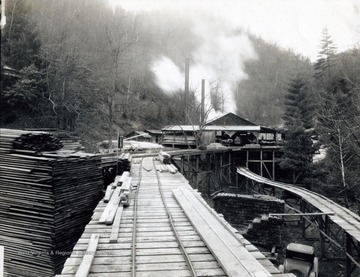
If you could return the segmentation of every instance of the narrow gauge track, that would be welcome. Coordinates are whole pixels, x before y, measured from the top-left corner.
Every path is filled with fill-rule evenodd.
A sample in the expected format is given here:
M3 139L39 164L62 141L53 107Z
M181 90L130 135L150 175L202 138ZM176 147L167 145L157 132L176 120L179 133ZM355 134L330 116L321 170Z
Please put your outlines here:
M138 174L137 187L133 201L133 206L132 253L132 257L131 276L217 276L226 276L226 275L187 219L185 215L176 201L170 190L176 187L168 181L169 177L165 177L161 177L161 173L158 172L159 162L152 157L142 157L137 163L139 167ZM165 178L165 182L161 179Z
M322 195L318 193L299 187L293 185L280 182L275 182L260 176L252 172L247 169L239 167L237 170L238 173L255 181L262 183L285 190L296 195L300 197L320 211L324 213L328 213L331 220L342 228L348 233L355 239L360 242L360 217L346 208L342 206Z

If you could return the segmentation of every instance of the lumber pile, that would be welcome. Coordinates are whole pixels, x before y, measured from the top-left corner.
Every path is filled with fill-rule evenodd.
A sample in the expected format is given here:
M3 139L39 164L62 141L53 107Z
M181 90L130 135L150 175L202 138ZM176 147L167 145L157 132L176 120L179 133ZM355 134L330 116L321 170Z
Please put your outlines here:
M101 198L103 186L100 166L101 162L101 156L83 153L61 154L53 150L60 140L49 133L40 132L0 129L0 244L5 246L4 257L4 268L8 276L53 276L61 271L63 264L83 231L86 224L90 221L94 207ZM52 152L46 152L42 149L52 149Z
M118 162L118 170L119 172L128 171L130 170L130 154L128 153L119 153L119 156L113 153L111 154L102 154L101 157L101 166L102 168L109 167L113 167L117 165Z
M74 133L56 129L50 128L52 129L42 128L40 129L26 129L26 131L37 132L44 132L48 133L52 135L61 142L62 146L61 149L64 151L82 151L86 148L82 145L82 140L79 136Z
M58 138L56 138L49 133L37 132L33 132L17 130L7 129L1 129L1 134L0 148L13 149L28 150L37 152L46 151L52 151L62 149L63 145Z
M86 148L81 143L82 141L80 137L72 133L70 133L63 131L58 131L53 133L61 142L63 146L62 149L65 150L71 150L82 151Z

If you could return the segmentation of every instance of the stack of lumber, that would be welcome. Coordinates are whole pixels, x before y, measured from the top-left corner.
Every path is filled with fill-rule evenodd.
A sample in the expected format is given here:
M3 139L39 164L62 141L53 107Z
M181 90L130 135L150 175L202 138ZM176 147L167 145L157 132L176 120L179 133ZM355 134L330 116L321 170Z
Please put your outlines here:
M45 151L49 151L58 150L62 148L63 146L60 140L56 138L49 133L37 132L33 132L17 130L9 129L1 129L1 134L0 148L12 149L27 150L38 152Z
M111 154L102 154L101 157L101 166L102 168L111 167L116 167L116 166L118 162L118 172L120 172L129 171L131 163L130 162L130 154L128 153L120 153L119 155Z
M147 142L138 141L128 140L124 140L124 144L123 149L125 151L130 151L143 152L143 151L151 153L161 151L163 148L163 146L159 144Z
M45 132L51 134L62 143L62 150L68 151L72 150L73 151L81 151L85 149L81 142L82 142L81 138L77 135L74 133L56 129L47 129L41 128L43 129L26 129L26 131L30 131L35 132L33 131L41 132Z
M82 145L81 141L82 142L81 138L74 134L63 131L58 131L53 133L61 142L63 145L63 150L74 150L78 151L83 150L86 148Z
M58 140L48 133L0 129L0 244L5 246L5 272L10 276L54 276L56 272L61 272L62 266L76 242L81 235L85 226L91 218L93 210L102 195L103 184L100 166L101 162L100 156L82 153L70 154L61 154L54 152L39 152L40 147L33 147L29 150L14 148L23 141L27 145L32 145L27 138L37 141L41 138L46 146L50 146Z

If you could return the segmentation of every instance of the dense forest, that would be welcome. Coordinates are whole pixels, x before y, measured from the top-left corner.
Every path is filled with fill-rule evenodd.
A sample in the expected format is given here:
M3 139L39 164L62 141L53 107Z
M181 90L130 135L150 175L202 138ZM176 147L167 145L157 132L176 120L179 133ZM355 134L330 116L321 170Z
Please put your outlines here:
M315 63L290 50L281 48L239 28L232 28L226 21L198 11L195 18L178 11L156 11L144 13L133 13L109 6L102 0L7 0L6 5L7 23L1 33L1 78L0 119L1 127L18 128L57 128L76 132L83 138L89 150L93 150L97 142L136 130L160 128L167 124L179 124L184 122L184 107L183 76L185 59L190 58L190 74L193 79L206 78L210 93L208 108L220 113L232 111L258 124L285 129L288 140L280 166L291 173L288 179L331 194L342 195L346 205L357 203L360 198L360 108L360 47L356 46L345 52L338 53L336 46L326 28L319 40L319 56ZM200 88L195 82L191 86L191 97L187 104L191 123L199 123L199 98ZM313 162L314 152L326 153L325 158Z

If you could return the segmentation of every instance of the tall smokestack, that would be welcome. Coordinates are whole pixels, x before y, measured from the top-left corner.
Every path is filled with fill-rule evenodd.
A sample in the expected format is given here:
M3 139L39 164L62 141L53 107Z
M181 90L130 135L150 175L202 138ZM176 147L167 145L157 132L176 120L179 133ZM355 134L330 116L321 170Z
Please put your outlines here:
M200 119L200 123L201 125L205 123L205 79L202 79L201 88L201 108Z
M186 58L185 61L185 95L184 99L185 105L184 104L185 112L185 118L184 123L187 124L188 122L188 114L189 90L189 58Z

